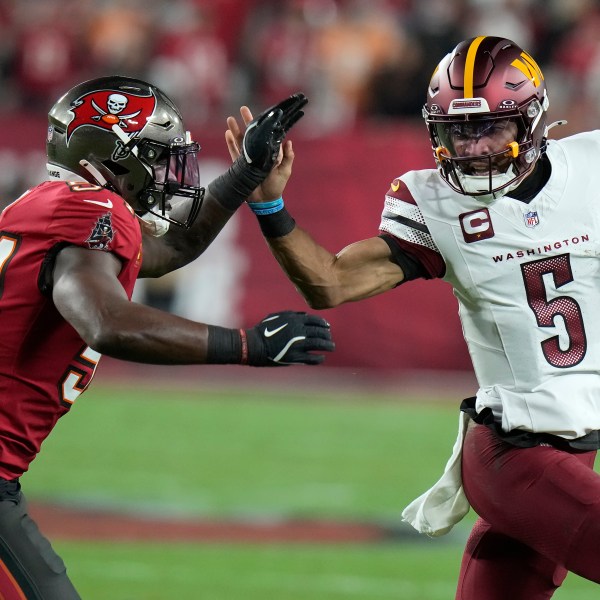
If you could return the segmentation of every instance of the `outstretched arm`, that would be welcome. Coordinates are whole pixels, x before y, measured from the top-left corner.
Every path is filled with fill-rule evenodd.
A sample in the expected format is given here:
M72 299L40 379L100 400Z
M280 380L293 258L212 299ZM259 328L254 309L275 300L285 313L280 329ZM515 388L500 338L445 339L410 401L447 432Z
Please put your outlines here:
M391 253L387 244L379 237L370 238L350 245L335 255L320 245L304 230L298 226L284 208L275 215L258 216L262 230L273 254L287 275L311 307L320 309L333 307L347 302L356 301L376 295L394 287L403 281L404 275L401 268L391 260ZM289 139L284 146L280 170L273 171L255 191L249 200L256 203L267 202L272 198L281 197L292 171L294 156L292 145ZM233 117L227 119L228 129L225 135L228 148L233 161L238 158L246 126L252 122L252 112L245 106L240 109L242 124Z
M272 252L288 277L306 300L310 307L317 309L331 308L349 302L361 300L379 294L395 287L404 280L404 275L401 268L392 261L389 247L381 238L375 237L353 243L334 255L320 245L305 231L296 225L289 234L280 237L266 238Z
M246 364L254 366L273 366L302 363L317 364L324 360L323 352L334 350L328 323L324 319L304 313L287 311L269 315L254 327L247 329L229 329L192 321L143 305L130 302L118 279L122 264L113 254L71 246L59 251L54 268L52 296L55 306L65 320L70 323L87 345L99 352L120 359L151 364Z

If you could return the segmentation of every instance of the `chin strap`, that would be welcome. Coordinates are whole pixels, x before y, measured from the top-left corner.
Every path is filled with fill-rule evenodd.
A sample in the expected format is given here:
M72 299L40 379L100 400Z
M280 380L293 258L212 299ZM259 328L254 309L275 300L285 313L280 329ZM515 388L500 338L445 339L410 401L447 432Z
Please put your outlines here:
M104 187L109 183L107 181L97 168L87 161L83 159L78 162L84 169L90 173L92 177L96 180L97 184Z
M553 127L565 125L569 122L566 120L558 120L548 125L545 130L544 137L545 138L546 138L550 129L555 128Z

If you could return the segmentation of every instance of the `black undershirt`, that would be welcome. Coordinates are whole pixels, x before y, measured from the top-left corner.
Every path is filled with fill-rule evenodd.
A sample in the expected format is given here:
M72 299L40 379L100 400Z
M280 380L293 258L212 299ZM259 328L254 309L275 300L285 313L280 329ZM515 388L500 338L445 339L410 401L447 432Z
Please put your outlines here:
M521 201L527 204L535 197L546 184L551 174L551 164L546 154L542 154L535 167L532 173L528 176L519 184L517 188L508 193L507 196Z

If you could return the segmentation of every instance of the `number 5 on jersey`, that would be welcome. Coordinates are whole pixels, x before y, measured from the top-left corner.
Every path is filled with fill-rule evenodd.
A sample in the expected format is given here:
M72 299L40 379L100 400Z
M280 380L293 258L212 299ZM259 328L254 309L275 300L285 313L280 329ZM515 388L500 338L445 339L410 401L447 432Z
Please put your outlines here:
M59 383L59 393L61 404L68 408L72 405L79 396L89 385L95 373L97 365L102 355L87 346L75 359L68 369Z

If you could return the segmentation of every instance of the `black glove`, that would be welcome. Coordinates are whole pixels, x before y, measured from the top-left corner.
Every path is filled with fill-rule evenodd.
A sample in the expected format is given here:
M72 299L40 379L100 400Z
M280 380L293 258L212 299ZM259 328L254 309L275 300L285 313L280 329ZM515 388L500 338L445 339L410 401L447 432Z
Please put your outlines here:
M322 318L302 312L285 311L268 315L254 328L246 330L248 355L247 364L254 366L278 366L294 364L302 364L315 365L322 363L326 357L322 354L310 354L314 351L334 351L335 345L332 339L329 324Z
M267 174L271 171L277 159L281 144L287 132L304 114L302 108L307 104L308 100L303 93L296 93L279 103L265 110L247 126L243 139L242 150L242 155L248 165Z
M308 100L303 93L296 93L279 103L265 110L247 126L244 136L240 155L228 170L209 185L209 192L226 208L230 210L236 210L266 178L272 169L276 162L282 142L290 128L304 115L302 108L307 104Z

